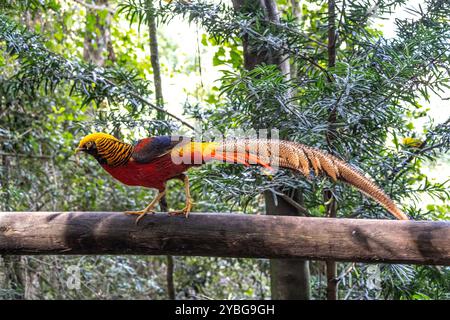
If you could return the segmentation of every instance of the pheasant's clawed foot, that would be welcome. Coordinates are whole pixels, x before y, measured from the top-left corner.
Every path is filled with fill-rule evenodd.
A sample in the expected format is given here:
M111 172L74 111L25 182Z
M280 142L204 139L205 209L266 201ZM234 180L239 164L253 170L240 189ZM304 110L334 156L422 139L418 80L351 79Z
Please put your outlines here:
M168 212L169 215L172 216L184 215L187 218L189 214L190 210L186 210L188 209L186 207L181 210L176 210Z
M138 217L136 219L135 224L137 225L142 218L147 214L154 214L155 212L151 210L147 210L143 209L145 210L133 211L125 211L124 213L127 215L138 215Z
M155 212L153 211L154 209L161 199L165 194L165 190L160 192L159 192L157 196L145 209L138 211L125 211L125 214L130 215L138 215L138 216L135 223L138 224L138 223L147 213L154 214Z
M167 213L171 216L184 215L187 219L191 211L193 204L194 203L190 200L188 200L185 207L183 209L179 210L171 211Z

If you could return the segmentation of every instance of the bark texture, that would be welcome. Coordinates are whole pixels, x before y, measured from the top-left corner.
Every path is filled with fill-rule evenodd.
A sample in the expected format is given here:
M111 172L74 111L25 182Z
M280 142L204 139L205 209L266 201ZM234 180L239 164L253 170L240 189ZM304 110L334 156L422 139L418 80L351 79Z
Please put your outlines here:
M191 213L189 218L169 216L165 213L145 216L136 227L135 217L126 215L120 212L0 212L0 254L28 255L39 254L113 254L182 255L236 257L309 259L366 262L450 265L450 222L407 221L387 220L315 218L283 216L210 213Z

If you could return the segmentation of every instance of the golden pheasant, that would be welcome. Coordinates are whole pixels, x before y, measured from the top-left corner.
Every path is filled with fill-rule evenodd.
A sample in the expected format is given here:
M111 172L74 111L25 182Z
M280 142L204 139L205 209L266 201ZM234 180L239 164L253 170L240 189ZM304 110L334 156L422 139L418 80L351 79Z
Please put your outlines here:
M181 214L188 215L192 207L188 177L184 174L190 167L197 166L212 160L217 160L248 165L252 164L270 168L277 166L290 169L300 173L309 178L313 172L316 176L323 173L335 181L340 180L353 186L366 195L376 201L398 219L407 220L408 216L401 211L384 191L360 171L334 156L320 150L298 143L289 141L262 139L238 139L221 142L192 142L187 138L176 139L170 136L160 136L142 139L134 145L122 142L113 136L103 133L94 133L88 135L81 140L76 151L81 151L92 155L107 172L121 182L127 185L154 188L159 191L158 195L145 209L137 211L128 211L124 213L139 215L137 222L147 213L153 213L154 209L166 192L166 182L171 179L180 179L184 181L186 197L186 206L182 210L170 212L170 214Z

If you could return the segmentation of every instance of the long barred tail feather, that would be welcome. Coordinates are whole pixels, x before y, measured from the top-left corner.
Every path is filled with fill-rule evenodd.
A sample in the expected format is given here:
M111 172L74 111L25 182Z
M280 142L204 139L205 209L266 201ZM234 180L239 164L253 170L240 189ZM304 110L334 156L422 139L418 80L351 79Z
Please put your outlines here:
M376 201L399 220L409 220L408 216L400 210L388 195L373 181L364 175L361 171L332 155L318 149L294 142L281 140L259 139L234 139L219 144L214 143L213 153L207 159L212 159L244 164L246 165L255 164L270 168L274 166L291 169L301 173L309 178L312 170L316 176L322 173L330 177L335 181L339 180L349 184L355 187L361 192Z

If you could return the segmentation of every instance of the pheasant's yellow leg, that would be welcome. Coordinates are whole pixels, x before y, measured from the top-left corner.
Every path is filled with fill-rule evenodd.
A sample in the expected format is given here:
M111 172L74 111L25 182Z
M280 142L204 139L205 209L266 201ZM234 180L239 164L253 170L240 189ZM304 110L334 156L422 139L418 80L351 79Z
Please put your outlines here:
M132 215L131 214L135 215L139 215L136 220L136 224L148 213L154 213L154 207L158 204L162 197L164 197L166 191L164 190L163 192L159 192L155 199L154 198L151 202L145 209L137 211L125 211L125 215L126 214Z
M189 181L188 177L186 174L183 179L185 190L186 201L186 205L182 210L178 210L169 212L170 215L185 215L187 219L193 205L193 202L190 194Z

